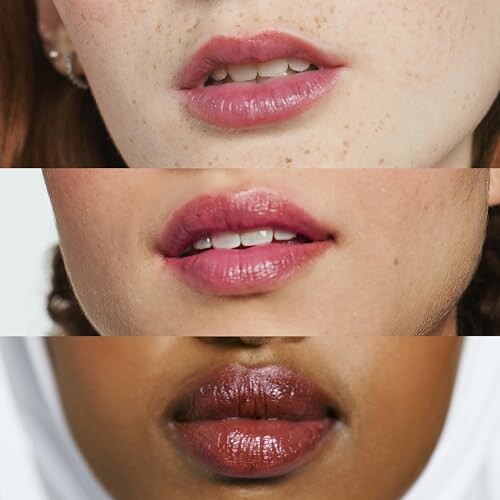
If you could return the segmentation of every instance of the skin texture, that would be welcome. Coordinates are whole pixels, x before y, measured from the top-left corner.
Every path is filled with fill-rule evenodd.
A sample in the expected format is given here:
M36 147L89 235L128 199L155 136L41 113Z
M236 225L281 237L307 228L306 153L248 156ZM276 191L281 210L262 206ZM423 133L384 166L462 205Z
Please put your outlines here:
M73 434L84 455L101 482L116 499L162 499L219 498L223 500L300 499L307 498L322 499L341 498L346 500L399 498L415 480L427 462L440 435L448 407L461 345L459 338L411 339L405 338L269 339L257 348L234 339L230 343L217 338L205 343L198 339L165 338L49 339L49 343L64 407ZM329 396L337 401L346 418L335 439L327 441L308 462L292 474L278 480L229 481L215 477L187 458L165 431L163 417L166 408L192 378L234 362L253 367L278 364L298 370L325 390Z
M243 3L169 0L107 0L37 0L40 11L40 24L53 17L55 5L74 45L110 133L128 165L136 167L291 167L461 167L470 166L472 133L487 112L500 89L500 3L496 0L420 0L409 2L404 0L316 1L305 11L302 2L272 3L254 0ZM197 121L187 114L175 91L177 75L194 51L213 36L251 34L271 29L301 36L347 61L348 68L336 88L305 114L283 123L254 130L232 131L217 129ZM44 40L48 43L56 38L45 32Z
M290 170L286 178L277 170L179 170L47 169L45 176L56 214L66 266L78 298L88 318L102 335L193 335L224 336L237 334L250 336L353 335L454 335L456 304L472 277L479 259L485 234L489 170L442 170L416 169ZM236 192L254 187L272 189L294 201L337 237L334 245L274 291L265 294L237 297L216 297L191 288L178 278L157 251L156 243L173 213L190 200L200 195Z

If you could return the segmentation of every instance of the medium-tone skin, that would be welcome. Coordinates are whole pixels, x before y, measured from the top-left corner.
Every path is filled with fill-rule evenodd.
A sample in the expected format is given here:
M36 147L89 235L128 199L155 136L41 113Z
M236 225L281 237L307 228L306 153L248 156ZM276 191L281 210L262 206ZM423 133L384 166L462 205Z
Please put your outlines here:
M224 336L237 334L254 336L337 335L454 335L456 304L475 271L484 239L487 208L489 170L442 170L416 169L290 170L285 178L279 170L176 170L48 169L45 176L56 214L66 266L77 295L89 319L102 335L193 335ZM198 195L233 192L252 187L265 187L286 196L306 210L338 238L334 246L273 292L259 295L223 298L201 293L184 285L156 251L156 242L174 211ZM490 198L498 197L496 182Z
M415 0L365 0L361 3L348 0L324 0L315 2L306 10L299 1L275 2L256 0L244 2L201 2L174 0L137 0L131 3L120 0L37 0L42 37L48 46L58 43L54 33L62 27L69 33L111 135L128 166L181 167L273 167L277 166L326 167L469 167L471 162L472 133L487 112L500 89L500 3L496 0ZM287 122L251 131L228 131L209 127L189 117L174 90L177 75L193 52L214 35L254 34L270 29L292 33L311 41L341 57L349 66L337 87L307 113ZM64 23L54 27L55 6Z
M234 340L231 344L217 338L208 343L197 339L166 338L49 339L49 344L62 399L71 430L81 450L100 481L117 500L217 498L223 500L324 499L341 498L346 500L399 498L416 479L429 459L441 432L448 407L462 342L457 338L413 339L403 338L269 339L257 348ZM319 385L340 404L346 419L335 440L328 440L308 462L292 474L278 480L229 481L213 476L191 461L175 446L165 430L163 416L167 405L179 396L179 392L191 379L231 363L239 363L249 367L281 365L297 370Z

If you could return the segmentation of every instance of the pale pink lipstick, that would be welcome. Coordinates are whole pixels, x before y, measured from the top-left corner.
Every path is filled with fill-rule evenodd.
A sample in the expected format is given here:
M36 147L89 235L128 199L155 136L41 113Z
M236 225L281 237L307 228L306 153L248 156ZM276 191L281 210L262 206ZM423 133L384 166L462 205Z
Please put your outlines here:
M255 36L235 37L216 36L195 53L181 73L178 83L178 88L186 103L188 112L194 117L215 126L227 128L246 128L266 125L287 120L307 110L323 96L333 88L345 66L342 61L309 43L293 36L277 32L265 32ZM290 67L285 75L263 79L259 75L253 82L237 82L229 80L215 85L210 83L220 83L209 80L214 71L223 71L228 67L252 64L257 65L271 61L284 59L309 63L308 69L301 71L295 71Z
M158 249L170 269L189 286L201 292L220 296L257 294L274 290L295 274L306 264L321 254L335 243L335 236L323 227L303 209L279 194L263 189L252 189L235 193L199 197L188 203L173 215L159 242Z
M296 371L280 366L267 366L259 368L248 368L238 364L234 364L215 371L193 385L179 397L169 416L169 431L177 443L188 455L208 471L225 477L249 479L278 477L290 473L312 458L315 450L319 448L341 420L338 410L321 389Z

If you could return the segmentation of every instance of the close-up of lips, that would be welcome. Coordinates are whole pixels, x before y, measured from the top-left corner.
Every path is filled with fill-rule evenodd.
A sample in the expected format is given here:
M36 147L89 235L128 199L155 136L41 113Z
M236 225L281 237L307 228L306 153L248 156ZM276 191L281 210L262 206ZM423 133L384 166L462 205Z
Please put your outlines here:
M215 126L235 128L252 127L287 120L310 107L332 88L345 66L334 57L297 38L277 32L269 32L247 38L216 37L203 46L190 60L180 75L178 87L185 96L189 112L195 117Z
M173 417L169 423L169 430L190 455L203 464L207 470L225 477L248 479L268 478L284 476L303 464L324 441L332 437L328 435L334 432L340 424L339 416L333 405L321 390L295 372L278 366L268 366L256 369L249 369L236 365L227 367L197 385L174 406Z
M308 262L334 244L336 238L296 204L271 191L255 189L229 195L209 196L194 200L176 212L163 237L159 249L166 258L167 264L178 270L180 274L192 287L217 295L246 295L268 291L279 286L283 280L293 275Z
M53 286L47 309L64 334L230 336L236 332L248 336L355 335L462 335L469 331L495 334L495 315L483 315L496 295L494 284L497 224L498 186L496 170L466 169L413 169L291 170L284 179L278 169L228 170L46 169L44 173L61 240L53 262Z
M241 6L228 2L183 3L176 0L139 0L125 7L120 0L109 0L105 5L89 0L0 0L4 14L0 23L0 110L0 166L5 167L252 168L494 168L500 166L500 37L498 33L500 10L497 0L464 0L460 5L396 0L390 3L368 0L362 7L348 0L324 0L307 9L297 0L271 4L258 0Z
M458 499L475 498L493 500L498 483L496 451L499 444L495 426L500 410L497 398L491 397L499 380L498 343L480 339L381 339L268 338L258 341L242 337L200 339L164 337L159 338L53 339L1 339L0 353L24 423L39 473L54 498L103 500L217 498L224 500L302 498L314 500L379 498L390 500ZM22 403L29 394L32 404ZM13 453L7 470L18 454ZM477 444L470 454L471 441ZM26 466L24 478L32 468Z
M500 237L500 0L391 0L251 1L119 0L0 0L0 500L500 500L500 397Z

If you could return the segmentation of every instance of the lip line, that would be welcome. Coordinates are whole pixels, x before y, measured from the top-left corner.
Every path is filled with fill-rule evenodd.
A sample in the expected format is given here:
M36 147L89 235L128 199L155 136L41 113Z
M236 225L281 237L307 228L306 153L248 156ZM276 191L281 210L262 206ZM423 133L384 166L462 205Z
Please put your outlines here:
M229 193L225 193L214 195L202 195L190 200L172 215L158 243L158 252L166 258L178 258L182 256L187 248L199 239L213 234L225 232L244 232L269 227L289 231L305 237L313 243L330 241L334 244L338 235L326 229L305 210L295 203L290 201L286 197L268 189L255 188ZM267 210L263 209L259 212L252 211L253 206L248 208L245 203L245 199L267 204ZM199 220L203 215L204 209L213 211L211 219L203 225ZM257 217L258 221L252 220Z
M278 58L293 57L305 60L318 67L318 71L346 67L344 62L337 57L316 46L308 41L288 33L272 30L268 30L252 35L233 36L223 35L215 35L199 48L190 58L181 71L177 81L177 90L191 90L197 88L202 88L211 72L223 64L232 65L267 62ZM250 55L238 58L227 53L236 46L240 54L246 50ZM272 56L264 55L271 52ZM270 43L275 42L274 48Z

